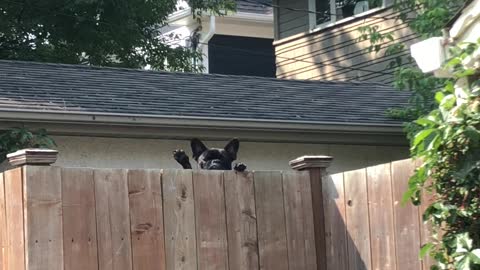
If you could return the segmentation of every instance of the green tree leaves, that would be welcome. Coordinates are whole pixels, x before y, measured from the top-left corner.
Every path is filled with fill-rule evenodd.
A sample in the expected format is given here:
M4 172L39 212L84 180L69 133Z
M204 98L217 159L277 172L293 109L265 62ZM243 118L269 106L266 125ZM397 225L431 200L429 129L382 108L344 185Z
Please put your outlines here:
M25 128L14 128L0 133L0 163L6 159L6 155L15 151L27 148L52 148L56 146L55 142L52 138L47 135L47 131L45 129L41 129L35 132L29 130Z
M138 68L148 65L155 69L186 71L196 71L198 67L193 65L193 59L201 57L200 53L189 48L178 47L172 48L166 44L164 38L159 31L160 27L165 26L168 15L176 10L177 0L154 0L150 1L138 0L76 0L72 1L52 0L2 0L0 4L0 59L9 59L54 62L78 64L77 63L105 66L114 66ZM235 8L235 2L231 0L196 0L190 2L196 16L207 10L212 13L219 14Z

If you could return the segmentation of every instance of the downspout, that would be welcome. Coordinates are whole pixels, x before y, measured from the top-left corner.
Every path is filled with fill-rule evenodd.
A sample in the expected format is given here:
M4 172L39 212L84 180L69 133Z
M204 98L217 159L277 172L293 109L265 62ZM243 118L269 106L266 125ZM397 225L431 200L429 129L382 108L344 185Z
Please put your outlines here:
M216 18L214 15L210 15L210 21L209 30L203 37L200 41L199 47L201 51L204 56L204 60L203 62L205 70L204 71L205 73L209 73L208 58L208 46L206 46L215 33L216 31Z

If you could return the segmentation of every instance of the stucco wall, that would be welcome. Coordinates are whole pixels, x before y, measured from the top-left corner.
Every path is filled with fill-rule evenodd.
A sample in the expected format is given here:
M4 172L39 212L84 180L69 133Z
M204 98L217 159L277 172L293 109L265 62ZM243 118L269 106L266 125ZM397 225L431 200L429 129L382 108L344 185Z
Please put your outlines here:
M54 137L58 145L59 159L55 165L69 167L123 168L181 168L171 157L172 150L182 148L191 156L189 141L173 140L135 139L88 137ZM408 147L369 146L310 144L276 143L250 142L241 142L238 161L246 164L250 170L289 170L289 161L303 155L330 155L334 157L334 161L330 169L331 172L350 170L401 159L408 157ZM214 147L223 147L226 142L206 142L207 146ZM191 165L196 166L193 160Z

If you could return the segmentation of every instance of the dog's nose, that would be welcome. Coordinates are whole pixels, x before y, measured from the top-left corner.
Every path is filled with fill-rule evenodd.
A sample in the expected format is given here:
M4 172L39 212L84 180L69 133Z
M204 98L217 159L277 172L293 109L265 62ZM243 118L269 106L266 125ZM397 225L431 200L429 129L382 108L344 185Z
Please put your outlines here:
M210 160L207 164L207 169L212 170L221 170L225 169L220 160L216 159L214 160Z

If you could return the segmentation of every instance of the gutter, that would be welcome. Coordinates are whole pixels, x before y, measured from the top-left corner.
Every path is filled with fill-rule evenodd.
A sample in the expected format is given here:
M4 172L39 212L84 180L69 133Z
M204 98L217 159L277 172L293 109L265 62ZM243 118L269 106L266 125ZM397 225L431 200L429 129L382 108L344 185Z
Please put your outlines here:
M261 14L242 12L236 12L236 13L222 17L222 18L226 19L243 21L255 23L259 23L272 24L273 22L273 14Z
M204 57L203 62L203 64L205 68L205 73L209 73L208 56L208 47L205 47L205 43L207 46L209 42L211 38L212 38L216 31L216 19L214 15L210 15L210 19L209 30L202 38L200 41L199 48L203 53L206 57L206 60Z
M269 142L310 143L380 145L407 145L401 124L379 124L328 122L295 121L279 120L199 117L189 116L158 116L135 114L100 113L94 112L76 112L0 109L0 130L20 126L26 126L33 129L45 128L53 135L101 137L138 138L171 139L188 139L192 137L197 137L214 140L223 140L233 137L240 137L244 141Z
M244 12L235 12L235 13L224 15L226 16L220 16L220 18L228 20L233 20L245 22L257 23L272 24L273 22L273 14L260 14ZM167 20L169 25L174 25L176 21L178 21L190 17L192 13L191 8L187 8L187 9L179 11L170 15Z
M123 125L182 126L215 127L249 129L256 129L295 130L302 129L309 130L336 131L340 130L347 131L356 131L379 132L395 133L402 132L402 126L399 124L370 124L366 123L326 122L301 121L279 120L217 117L219 118L188 116L175 116L132 114L108 113L86 112L41 111L33 110L8 110L0 109L0 121L27 120L46 122L92 123L116 124Z
M212 38L216 31L216 19L214 15L210 15L210 19L209 30L201 40L201 43L208 43L211 38ZM202 47L202 44L200 44L200 47Z

